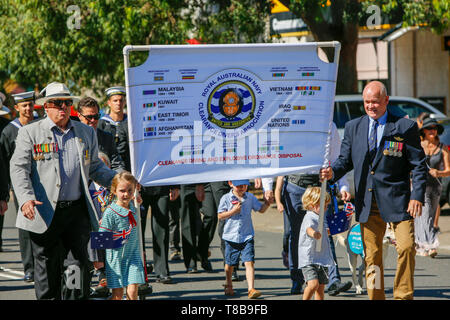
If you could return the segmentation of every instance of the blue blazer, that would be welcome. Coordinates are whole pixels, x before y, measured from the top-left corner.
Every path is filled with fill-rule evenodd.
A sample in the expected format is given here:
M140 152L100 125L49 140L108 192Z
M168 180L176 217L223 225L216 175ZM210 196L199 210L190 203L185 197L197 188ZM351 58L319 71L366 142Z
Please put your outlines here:
M414 121L404 118L399 118L389 113L382 137L373 162L369 160L368 143L369 117L365 115L346 123L344 137L339 158L332 163L333 174L333 181L337 181L346 173L354 169L355 199L356 221L364 223L368 220L373 195L379 208L381 216L385 222L397 222L413 218L407 212L409 200L417 200L424 203L424 196L426 185L427 172L425 155L421 146L419 133L417 125ZM402 153L401 157L383 154L386 142L398 142L403 143Z

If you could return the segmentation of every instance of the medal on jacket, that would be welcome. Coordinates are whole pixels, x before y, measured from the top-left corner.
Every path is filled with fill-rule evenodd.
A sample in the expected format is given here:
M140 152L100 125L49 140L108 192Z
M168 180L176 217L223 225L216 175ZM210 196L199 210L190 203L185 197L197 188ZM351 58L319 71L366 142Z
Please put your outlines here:
M397 157L401 157L400 147L400 143L396 142L395 143L395 148L396 146L395 151L395 156Z
M393 142L391 141L389 141L389 154L390 156L394 156L394 149Z
M385 155L385 156L389 155L388 145L388 141L385 141L384 149L383 151L383 155Z
M397 156L402 157L403 154L402 153L403 143L401 142L399 142L399 149L398 153L399 155Z
M37 144L37 151L38 153L37 160L41 160L43 159L42 148L42 144Z
M36 162L37 160L37 147L35 143L33 146L33 152L34 150L33 154L33 158Z
M398 143L394 142L392 142L393 148L393 156L398 157Z

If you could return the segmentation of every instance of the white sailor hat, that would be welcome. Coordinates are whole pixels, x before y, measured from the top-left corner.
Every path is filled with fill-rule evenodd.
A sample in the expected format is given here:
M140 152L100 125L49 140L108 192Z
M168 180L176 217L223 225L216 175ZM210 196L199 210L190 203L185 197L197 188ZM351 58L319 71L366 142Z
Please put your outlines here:
M126 95L126 91L125 87L117 86L116 87L112 87L105 90L105 91L107 98L109 98L114 95Z
M6 96L2 93L0 91L0 116L2 116L10 113L10 109L3 105L3 103L6 99Z
M15 104L16 104L29 101L34 101L35 99L35 92L33 91L28 91L30 92L26 92L15 94L13 94L12 97L14 98Z
M40 98L36 100L36 104L41 105L52 99L71 99L75 102L79 101L80 97L76 96L72 96L69 90L65 84L57 82L53 82L49 84L40 92Z

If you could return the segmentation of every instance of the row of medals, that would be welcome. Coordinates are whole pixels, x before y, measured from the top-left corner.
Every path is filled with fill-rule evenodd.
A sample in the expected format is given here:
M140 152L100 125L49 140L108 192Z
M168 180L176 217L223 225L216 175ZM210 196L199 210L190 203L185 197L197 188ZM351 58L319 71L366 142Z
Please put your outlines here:
M383 153L385 156L390 155L388 156L401 157L402 155L402 151L403 143L390 143L390 145L388 145L388 142L386 142L385 147L384 151L383 149Z
M58 144L52 143L47 143L45 144L40 144L34 145L34 152L33 159L36 161L40 160L44 160L44 154L54 152L58 152Z

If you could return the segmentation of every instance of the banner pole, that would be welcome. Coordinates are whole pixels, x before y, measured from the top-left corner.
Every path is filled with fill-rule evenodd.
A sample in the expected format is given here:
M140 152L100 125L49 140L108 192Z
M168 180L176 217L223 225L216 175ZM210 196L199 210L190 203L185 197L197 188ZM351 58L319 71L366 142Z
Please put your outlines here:
M321 238L316 242L316 246L315 248L316 252L320 252L322 249L322 237L328 237L328 232L324 229L325 209L325 195L327 191L327 179L322 180L321 189L320 200L319 204L320 206L319 215L318 230L321 234ZM329 127L326 146L325 151L324 159L323 168L328 168L329 164L331 137L332 124L334 111L334 100L333 98L329 122ZM340 50L341 46L339 42L334 41L319 45L319 46L324 47L334 47L334 59L333 63L337 66L335 71L336 73L336 80L338 71ZM335 85L336 88L336 82Z
M148 276L146 268L145 250L143 242L143 238L141 226L141 218L140 205L137 200L139 193L136 187L135 193L135 197L134 201L136 209L138 231L139 241L141 260L143 264L144 271L145 277L146 282L148 282ZM125 46L123 50L124 60L125 83L126 91L127 106L130 106L131 100L130 101L129 88L128 72L129 66L129 52L133 50L132 46ZM136 171L134 167L134 161L131 161L131 168L133 176L136 176ZM130 144L130 159L133 155L132 150L132 146ZM128 129L130 133L131 122L129 120L127 124L128 125Z

